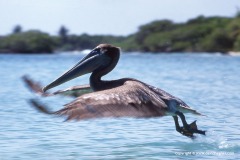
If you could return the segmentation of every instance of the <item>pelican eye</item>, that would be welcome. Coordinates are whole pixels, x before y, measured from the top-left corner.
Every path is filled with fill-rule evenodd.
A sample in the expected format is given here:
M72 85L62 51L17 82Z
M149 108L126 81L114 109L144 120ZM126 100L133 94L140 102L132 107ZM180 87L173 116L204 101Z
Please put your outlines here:
M101 51L100 48L95 48L97 49L92 50L90 54L91 55L93 56L94 55L102 53L99 51Z
M101 48L100 50L101 54L103 54L107 52L107 49L105 48Z

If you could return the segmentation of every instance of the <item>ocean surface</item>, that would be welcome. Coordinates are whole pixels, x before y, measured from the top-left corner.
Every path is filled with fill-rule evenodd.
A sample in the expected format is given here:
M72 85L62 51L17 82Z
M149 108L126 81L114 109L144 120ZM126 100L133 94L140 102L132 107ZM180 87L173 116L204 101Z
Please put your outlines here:
M20 78L26 74L43 85L47 84L56 78L80 60L84 55L57 54L53 55L0 55L0 160L12 160L16 159L27 160L44 160L48 159L57 160L89 160L132 159L142 160L159 159L212 159L210 160L240 159L240 57L236 57L220 55L200 54L164 54L158 55L133 53L135 54L122 54L119 63L116 68L102 79L116 79L126 77L132 77L160 88L180 98L195 109L208 116L198 116L189 114L185 114L188 124L197 119L198 128L203 130L207 130L206 136L197 135L196 139L191 139L181 135L175 129L173 118L169 116L157 118L143 119L126 118L112 119L114 118L89 120L78 122L64 122L64 117L54 117L40 113L30 106L28 102L30 98L35 98L47 105L53 110L59 110L64 104L73 100L72 98L62 97L55 97L43 98L36 95L28 90ZM89 74L71 81L51 90L53 91L75 85L88 83Z

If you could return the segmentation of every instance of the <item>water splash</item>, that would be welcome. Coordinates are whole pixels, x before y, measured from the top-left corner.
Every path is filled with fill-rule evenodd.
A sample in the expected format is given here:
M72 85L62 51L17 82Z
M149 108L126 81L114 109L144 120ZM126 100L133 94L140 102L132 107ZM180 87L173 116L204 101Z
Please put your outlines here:
M217 131L213 130L208 130L206 134L206 136L198 136L200 137L196 138L196 142L201 144L201 146L209 146L206 148L211 149L223 151L234 151L238 148L239 148L238 144L233 143L229 140L225 136L218 133Z

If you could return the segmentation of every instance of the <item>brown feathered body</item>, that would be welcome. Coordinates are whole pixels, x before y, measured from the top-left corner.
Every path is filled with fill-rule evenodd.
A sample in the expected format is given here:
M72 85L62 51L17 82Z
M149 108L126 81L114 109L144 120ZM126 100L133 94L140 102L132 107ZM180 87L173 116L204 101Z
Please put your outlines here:
M88 55L81 60L78 64L48 85L43 90L45 91L83 74L92 73L90 77L90 85L80 86L58 91L51 94L42 91L37 83L35 83L28 79L25 79L26 83L33 90L38 93L46 96L59 94L62 95L71 95L77 97L75 100L70 103L66 104L64 108L54 112L46 111L46 107L39 105L36 101L32 101L32 103L35 107L44 112L67 117L67 120L78 120L94 118L109 117L155 117L169 115L175 115L176 111L187 112L200 115L196 110L191 109L188 105L178 98L158 88L149 85L135 79L127 78L117 80L107 81L100 80L102 79L100 78L110 72L117 64L120 54L120 49L111 45L103 44L97 47Z
M120 86L110 89L98 91L91 93L85 94L75 99L73 102L66 104L64 108L58 111L54 112L54 114L67 117L67 120L78 120L94 118L111 117L145 117L143 118L152 117L156 117L170 115L174 114L174 109L169 108L168 102L174 101L176 105L176 110L181 109L187 112L197 113L196 111L189 108L184 102L177 98L169 94L162 90L153 87L134 79L121 79L117 80Z

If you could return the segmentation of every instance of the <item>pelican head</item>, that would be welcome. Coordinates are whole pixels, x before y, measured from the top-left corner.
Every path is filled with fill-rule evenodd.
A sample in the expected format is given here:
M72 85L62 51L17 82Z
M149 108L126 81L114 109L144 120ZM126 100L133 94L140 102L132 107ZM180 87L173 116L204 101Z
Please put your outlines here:
M77 77L84 75L88 73L99 73L102 75L101 76L106 74L112 70L116 65L118 61L120 53L120 49L117 47L107 44L100 44L74 66L70 69L64 73L58 78L43 88L44 92L52 88L62 84Z

